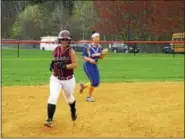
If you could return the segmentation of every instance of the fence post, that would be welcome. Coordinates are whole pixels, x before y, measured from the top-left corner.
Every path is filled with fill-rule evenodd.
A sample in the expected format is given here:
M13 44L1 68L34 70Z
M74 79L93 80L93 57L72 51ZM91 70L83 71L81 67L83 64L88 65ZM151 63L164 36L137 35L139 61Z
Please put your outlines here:
M135 50L136 52L136 48L137 48L135 43L134 43L132 48L134 49L134 57L136 55Z
M134 57L135 55L135 47L134 49Z
M175 57L175 46L174 44L173 53L173 57Z
M17 55L19 59L19 43L18 41L18 44Z

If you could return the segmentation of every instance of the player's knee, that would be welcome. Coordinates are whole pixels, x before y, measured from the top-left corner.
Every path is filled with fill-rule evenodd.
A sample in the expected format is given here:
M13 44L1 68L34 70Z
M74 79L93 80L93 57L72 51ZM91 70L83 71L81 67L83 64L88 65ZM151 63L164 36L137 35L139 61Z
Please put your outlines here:
M56 104L57 102L57 97L52 97L50 96L48 100L48 103L52 104Z
M68 97L67 100L69 104L72 104L75 100L74 96L72 95Z
M98 87L99 86L99 82L97 82L99 81L95 82L91 85L94 87Z

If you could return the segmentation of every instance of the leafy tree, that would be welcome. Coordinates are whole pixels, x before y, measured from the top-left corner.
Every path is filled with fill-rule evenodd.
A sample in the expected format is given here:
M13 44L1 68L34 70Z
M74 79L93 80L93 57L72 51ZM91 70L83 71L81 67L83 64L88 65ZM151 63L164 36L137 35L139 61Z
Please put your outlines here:
M49 25L50 22L48 22L49 18L48 19L49 14L50 14L46 8L41 5L32 5L34 6L29 6L25 8L25 10L21 13L19 15L15 23L12 28L12 36L15 38L32 39L40 39L40 38L43 34L47 33Z
M89 39L90 35L92 31L92 27L97 21L98 20L96 14L96 9L94 9L94 3L91 1L75 1L74 6L74 14L72 18L72 21L77 21L79 26L79 30L78 35L80 32L81 38L82 39Z
M183 32L184 30L184 5L183 0L175 1L166 1L162 0L164 1L94 1L94 2L99 20L98 24L96 24L95 28L99 28L102 32L104 34L111 36L119 36L120 34L124 36L128 36L125 38L129 39L129 35L130 35L134 38L146 39L151 38L167 36L173 32Z

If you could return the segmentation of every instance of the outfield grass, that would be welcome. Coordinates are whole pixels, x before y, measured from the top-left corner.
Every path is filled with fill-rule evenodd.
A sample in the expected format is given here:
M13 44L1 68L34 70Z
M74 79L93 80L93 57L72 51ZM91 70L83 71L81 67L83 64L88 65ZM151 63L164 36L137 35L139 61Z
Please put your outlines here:
M116 54L110 53L105 59L100 61L99 66L101 78L101 82L124 82L147 81L184 81L184 55L175 55L175 57L170 54L138 54L135 56L132 54ZM51 60L52 52L49 51L31 50L20 49L20 58L17 57L17 49L2 49L2 86L23 85L32 85L49 84L49 77L51 73L49 70L49 65ZM82 59L80 58L81 52L78 55L79 62L79 66L75 72L76 80L77 82L82 81L87 81L87 78L82 68Z

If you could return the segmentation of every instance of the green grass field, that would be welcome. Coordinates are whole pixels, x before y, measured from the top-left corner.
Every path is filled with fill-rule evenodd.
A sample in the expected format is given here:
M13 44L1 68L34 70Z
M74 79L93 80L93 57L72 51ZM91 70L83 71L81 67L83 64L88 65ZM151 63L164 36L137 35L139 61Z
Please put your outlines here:
M111 53L103 60L99 61L99 67L101 79L101 82L125 82L148 81L184 81L184 55L178 55L176 54L174 58L172 54L136 54L136 57L132 54L115 54ZM48 84L50 75L49 66L51 59L52 55L51 51L30 50L21 49L19 59L17 56L17 49L3 49L2 52L2 86L25 85L35 85ZM87 78L83 70L82 65L81 53L78 53L79 67L75 70L76 82L83 81L87 81Z

